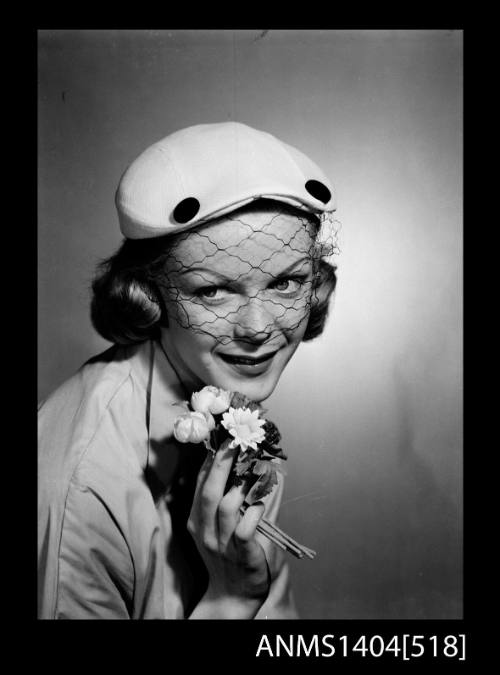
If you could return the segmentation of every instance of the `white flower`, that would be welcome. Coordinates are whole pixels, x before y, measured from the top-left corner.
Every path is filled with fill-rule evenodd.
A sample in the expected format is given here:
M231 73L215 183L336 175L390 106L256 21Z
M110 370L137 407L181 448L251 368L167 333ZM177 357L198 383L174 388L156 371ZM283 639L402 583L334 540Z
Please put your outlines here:
M186 443L199 443L208 438L211 428L214 428L214 420L210 414L211 422L202 412L189 412L181 415L174 420L174 436L179 442Z
M234 438L229 447L233 448L239 445L242 451L246 451L248 447L256 449L258 444L265 439L265 433L262 427L265 423L265 419L259 419L259 410L251 411L247 408L234 408L230 407L228 412L223 415L222 424Z
M231 397L231 392L209 385L199 391L192 394L191 401L191 406L195 411L204 413L219 414L225 411L229 408Z

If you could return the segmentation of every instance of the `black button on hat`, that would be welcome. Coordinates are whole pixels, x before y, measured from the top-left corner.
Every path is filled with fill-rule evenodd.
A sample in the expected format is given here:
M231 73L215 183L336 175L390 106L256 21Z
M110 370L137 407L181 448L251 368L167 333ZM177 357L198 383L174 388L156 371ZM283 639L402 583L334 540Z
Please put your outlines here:
M311 179L306 182L305 187L306 189L313 197L326 204L331 198L331 193L329 189L321 182L316 180Z
M173 212L173 216L175 220L179 223L186 223L196 216L200 208L200 203L196 198L192 197L188 197L178 203Z

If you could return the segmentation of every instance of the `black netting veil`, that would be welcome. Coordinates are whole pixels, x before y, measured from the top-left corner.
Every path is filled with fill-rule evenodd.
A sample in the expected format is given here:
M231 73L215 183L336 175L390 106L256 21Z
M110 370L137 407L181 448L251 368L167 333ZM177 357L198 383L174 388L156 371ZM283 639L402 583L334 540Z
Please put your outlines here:
M160 326L175 323L182 328L208 336L224 345L233 341L253 343L271 343L284 332L293 331L304 325L318 307L323 308L309 325L306 340L321 333L326 315L329 296L335 285L336 256L339 252L338 242L339 224L330 213L314 215L275 201L259 200L232 213L173 235L141 240L126 240L116 254L101 264L93 283L92 320L95 328L105 338L115 342L129 344L153 337Z
M275 208L257 228L242 214L225 215L225 224L230 226L227 239L209 225L186 231L175 238L166 254L160 258L150 271L148 279L159 287L167 309L168 321L176 321L182 328L209 335L221 344L226 344L236 339L240 342L258 343L271 343L283 331L293 331L306 320L314 303L318 301L317 295L321 280L321 262L331 261L338 252L338 223L328 213L316 218L296 211L292 220L281 218L290 210Z

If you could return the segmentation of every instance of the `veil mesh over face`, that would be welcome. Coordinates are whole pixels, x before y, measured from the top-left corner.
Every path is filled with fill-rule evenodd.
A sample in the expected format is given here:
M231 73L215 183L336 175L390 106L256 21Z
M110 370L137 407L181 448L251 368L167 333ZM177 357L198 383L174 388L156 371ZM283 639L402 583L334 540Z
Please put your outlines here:
M312 305L318 300L317 293L321 283L321 261L331 262L338 251L337 239L338 223L327 213L319 218L277 205L270 211L250 212L240 211L176 236L165 254L159 258L149 272L149 278L160 290L167 312L168 322L175 321L181 327L210 337L220 344L226 345L235 340L241 343L256 344L271 343L284 333L297 330L301 325L306 325Z

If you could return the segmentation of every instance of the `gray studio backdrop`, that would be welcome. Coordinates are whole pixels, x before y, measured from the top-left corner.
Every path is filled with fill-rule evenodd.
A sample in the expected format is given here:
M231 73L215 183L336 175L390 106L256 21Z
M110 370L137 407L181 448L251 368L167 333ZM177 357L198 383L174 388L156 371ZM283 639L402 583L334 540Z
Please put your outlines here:
M281 519L284 529L319 553L313 562L291 559L296 598L303 618L460 618L462 614L462 371L462 35L460 31L221 31L40 31L39 42L39 394L41 400L92 355L110 346L93 331L88 317L89 285L96 262L114 251L121 241L113 199L122 170L148 145L179 128L200 123L238 120L271 133L311 155L331 178L338 192L338 217L342 224L338 290L327 328L321 338L300 347L267 406L283 433L289 469Z

